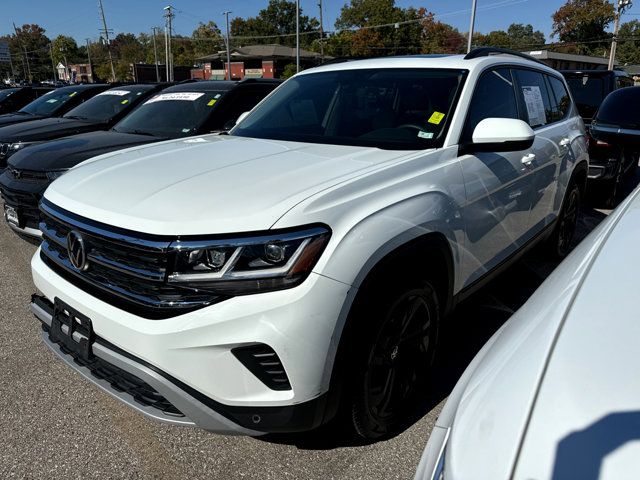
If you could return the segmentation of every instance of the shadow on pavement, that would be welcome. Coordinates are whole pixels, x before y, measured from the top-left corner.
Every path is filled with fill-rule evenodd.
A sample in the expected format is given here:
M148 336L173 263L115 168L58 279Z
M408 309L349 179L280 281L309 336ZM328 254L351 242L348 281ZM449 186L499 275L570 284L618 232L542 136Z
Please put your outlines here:
M434 377L426 389L423 402L416 411L408 415L405 430L421 419L447 397L467 366L485 343L527 300L559 263L551 258L542 248L535 248L507 270L457 307L451 316L447 318L442 330L441 343L436 361ZM346 424L344 417L311 433L279 435L268 435L259 438L268 442L294 445L301 449L323 450L349 446L365 445L369 443L357 438L341 425ZM576 233L575 245L585 238L612 210L594 209L591 202L586 202L588 206L583 210ZM640 171L625 180L618 204L640 183Z

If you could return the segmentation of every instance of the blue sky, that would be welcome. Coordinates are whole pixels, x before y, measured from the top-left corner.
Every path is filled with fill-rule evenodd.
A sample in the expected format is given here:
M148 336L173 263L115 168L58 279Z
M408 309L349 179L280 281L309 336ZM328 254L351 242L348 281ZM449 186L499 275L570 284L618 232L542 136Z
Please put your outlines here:
M163 8L171 1L176 10L175 32L189 36L199 21L213 20L222 27L225 23L221 11L232 10L232 16L253 16L268 4L268 0L103 0L109 27L116 33L149 31L151 27L163 25ZM44 27L50 37L60 34L72 35L80 44L86 37L95 40L101 27L96 0L0 0L0 34L12 33L12 22L19 26L25 23L36 23ZM529 23L549 36L551 28L551 16L566 0L478 0L476 31L486 32L496 29L506 29L510 23ZM437 14L440 19L455 26L465 33L468 29L471 0L436 0L427 2L418 0L397 0L397 4L404 7L411 6L419 7L423 6ZM345 0L324 0L325 29L331 30ZM317 0L300 0L303 13L318 16ZM640 1L637 6L632 8L622 20L625 21L640 17Z

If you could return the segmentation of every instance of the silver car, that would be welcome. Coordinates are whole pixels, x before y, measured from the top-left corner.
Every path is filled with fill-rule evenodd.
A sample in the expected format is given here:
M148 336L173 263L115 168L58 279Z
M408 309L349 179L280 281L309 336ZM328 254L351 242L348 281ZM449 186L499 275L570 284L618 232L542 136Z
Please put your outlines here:
M640 276L640 187L605 220L601 223L551 275L528 301L487 343L468 367L451 394L434 428L416 474L416 479L456 480L467 479L566 480L640 479L640 328L637 299Z

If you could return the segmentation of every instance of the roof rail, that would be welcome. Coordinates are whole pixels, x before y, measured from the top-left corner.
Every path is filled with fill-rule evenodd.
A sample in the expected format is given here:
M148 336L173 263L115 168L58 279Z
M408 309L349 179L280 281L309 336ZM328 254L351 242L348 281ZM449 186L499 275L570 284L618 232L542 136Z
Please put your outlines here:
M466 60L493 55L502 54L515 56L529 60L540 64L547 65L537 59L525 53L509 49L497 47L480 47L474 49L465 55L464 59Z

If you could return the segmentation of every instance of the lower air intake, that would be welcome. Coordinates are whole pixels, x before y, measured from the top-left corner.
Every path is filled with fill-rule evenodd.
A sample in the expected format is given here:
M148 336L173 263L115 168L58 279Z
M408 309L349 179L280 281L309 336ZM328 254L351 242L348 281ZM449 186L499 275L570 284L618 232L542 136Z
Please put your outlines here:
M231 350L235 357L252 373L270 389L279 391L286 390L291 390L291 386L283 365L275 351L267 345L263 344L258 344L245 347L239 347Z

